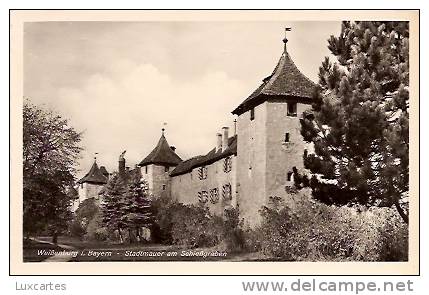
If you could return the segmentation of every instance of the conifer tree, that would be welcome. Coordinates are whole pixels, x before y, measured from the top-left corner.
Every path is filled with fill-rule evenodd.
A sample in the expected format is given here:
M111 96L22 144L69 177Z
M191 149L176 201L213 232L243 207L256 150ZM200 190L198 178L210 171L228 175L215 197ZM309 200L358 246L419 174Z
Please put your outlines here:
M147 184L140 180L140 174L133 171L126 175L114 175L107 184L103 193L102 211L103 219L103 223L109 227L118 231L120 242L124 242L123 231L128 229L130 242L132 241L131 234L135 229L136 235L140 240L140 232L142 227L148 228L152 225L153 219L151 201L147 192Z
M106 186L102 195L102 203L101 207L102 213L103 218L102 219L103 223L107 226L118 231L119 238L121 243L124 241L122 231L127 227L127 223L124 217L126 214L125 207L125 203L126 186L123 180L116 174L109 180Z
M333 63L326 57L319 70L319 84L314 94L314 101L311 112L305 113L301 119L301 132L305 141L313 143L314 151L304 154L304 165L311 173L312 177L296 175L295 179L298 186L309 185L315 198L329 204L344 205L362 204L368 206L395 207L404 221L408 224L409 158L409 32L408 22L343 22L340 36L331 36L328 42L328 47L337 60Z
M139 173L132 173L129 179L127 188L127 192L125 195L125 218L127 221L130 232L135 229L137 239L140 241L141 237L140 233L142 227L150 228L154 220L151 203L151 200L148 194L147 186L146 182L141 180Z

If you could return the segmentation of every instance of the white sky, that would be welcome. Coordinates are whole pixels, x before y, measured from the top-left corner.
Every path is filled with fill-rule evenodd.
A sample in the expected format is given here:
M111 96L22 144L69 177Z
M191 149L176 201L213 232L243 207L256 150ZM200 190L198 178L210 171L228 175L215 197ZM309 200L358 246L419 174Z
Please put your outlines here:
M116 169L119 154L126 149L127 166L132 167L143 159L155 146L160 136L163 122L167 122L166 135L169 144L177 147L176 152L184 159L199 154L206 154L215 144L215 134L224 126L232 126L233 116L230 112L243 101L260 84L261 80L272 72L283 50L284 27L292 26L292 31L288 33L288 51L297 66L307 77L316 82L318 69L324 57L328 55L327 40L330 35L339 35L340 23L331 22L154 22L44 22L40 23L26 23L24 37L24 95L34 102L54 109L70 120L71 125L79 131L84 131L83 140L84 151L80 163L80 176L86 173L92 163L95 151L99 153L97 163L106 166L109 172Z

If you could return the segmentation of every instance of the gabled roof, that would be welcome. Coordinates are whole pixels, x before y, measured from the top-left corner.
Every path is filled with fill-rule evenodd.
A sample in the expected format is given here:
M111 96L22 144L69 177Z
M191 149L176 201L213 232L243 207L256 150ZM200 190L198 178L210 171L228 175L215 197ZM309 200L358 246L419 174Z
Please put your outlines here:
M95 160L91 168L87 174L81 179L77 182L80 183L86 183L84 182L90 183L101 184L105 184L107 183L107 179L102 173L98 167L98 166Z
M301 73L294 63L286 49L285 45L285 49L276 67L271 75L263 79L263 83L245 100L231 113L239 115L245 112L251 108L263 102L272 98L291 99L306 101L311 100L313 89L317 85Z
M142 160L139 164L139 166L145 166L151 164L155 164L175 166L179 164L182 160L171 148L168 143L163 133L159 140L157 145L147 157Z
M219 150L217 153L215 147L204 156L197 156L182 162L169 174L173 177L187 173L191 171L195 168L211 164L219 160L227 157L233 155L237 155L237 135L233 136L234 137L229 137L228 142L228 147L225 151Z

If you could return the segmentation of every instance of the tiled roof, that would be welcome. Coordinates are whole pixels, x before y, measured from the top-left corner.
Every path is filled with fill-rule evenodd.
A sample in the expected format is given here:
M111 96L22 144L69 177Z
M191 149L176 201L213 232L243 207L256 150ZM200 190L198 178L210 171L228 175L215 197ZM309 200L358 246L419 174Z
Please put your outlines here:
M102 173L98 167L97 162L96 164L95 160L91 168L87 174L77 182L79 183L83 183L88 182L88 183L105 184L107 183L107 179Z
M168 143L163 133L157 145L147 157L142 160L139 164L139 166L143 166L151 164L169 165L174 166L178 165L182 160L171 148Z
M251 108L263 102L272 98L280 98L285 99L292 98L306 100L311 99L313 90L316 84L301 73L294 63L286 50L285 50L280 59L272 74L264 79L262 84L245 100L231 113L239 115L245 112Z
M236 155L237 151L237 135L229 138L228 141L228 148L224 151L218 151L217 153L215 148L214 148L204 156L197 156L189 159L180 163L170 174L171 177L181 175L187 173L191 171L195 168L211 164L221 159L231 155Z
M109 174L105 167L106 166L100 166L100 168L99 169L102 174L106 177L108 177Z

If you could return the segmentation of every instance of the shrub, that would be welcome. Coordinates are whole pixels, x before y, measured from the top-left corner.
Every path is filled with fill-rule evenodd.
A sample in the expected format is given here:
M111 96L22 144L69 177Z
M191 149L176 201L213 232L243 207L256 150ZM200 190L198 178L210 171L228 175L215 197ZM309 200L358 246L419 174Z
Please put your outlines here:
M387 208L365 208L331 207L313 200L309 196L309 191L304 190L298 193L294 198L293 204L286 205L281 208L275 207L264 207L261 211L263 222L259 227L246 235L246 241L248 245L271 257L275 257L285 260L299 260L312 261L327 260L331 261L348 260L373 261L406 260L408 249L408 227L402 223L394 210Z
M71 236L76 237L80 239L82 239L86 232L86 230L78 220L73 220L70 225L69 228L69 232Z
M222 226L221 228L222 221L217 217L211 216L207 208L191 205L185 205L176 203L171 206L172 214L171 223L172 221L171 231L172 243L183 245L193 248L194 247L208 247L216 245L222 240Z
M174 244L181 245L193 248L196 247L211 247L217 245L230 252L239 251L244 248L244 231L241 229L238 209L227 209L222 217L210 214L207 207L177 203L166 197L161 197L152 203L154 207L156 221L152 229L152 236L154 240L169 244Z

